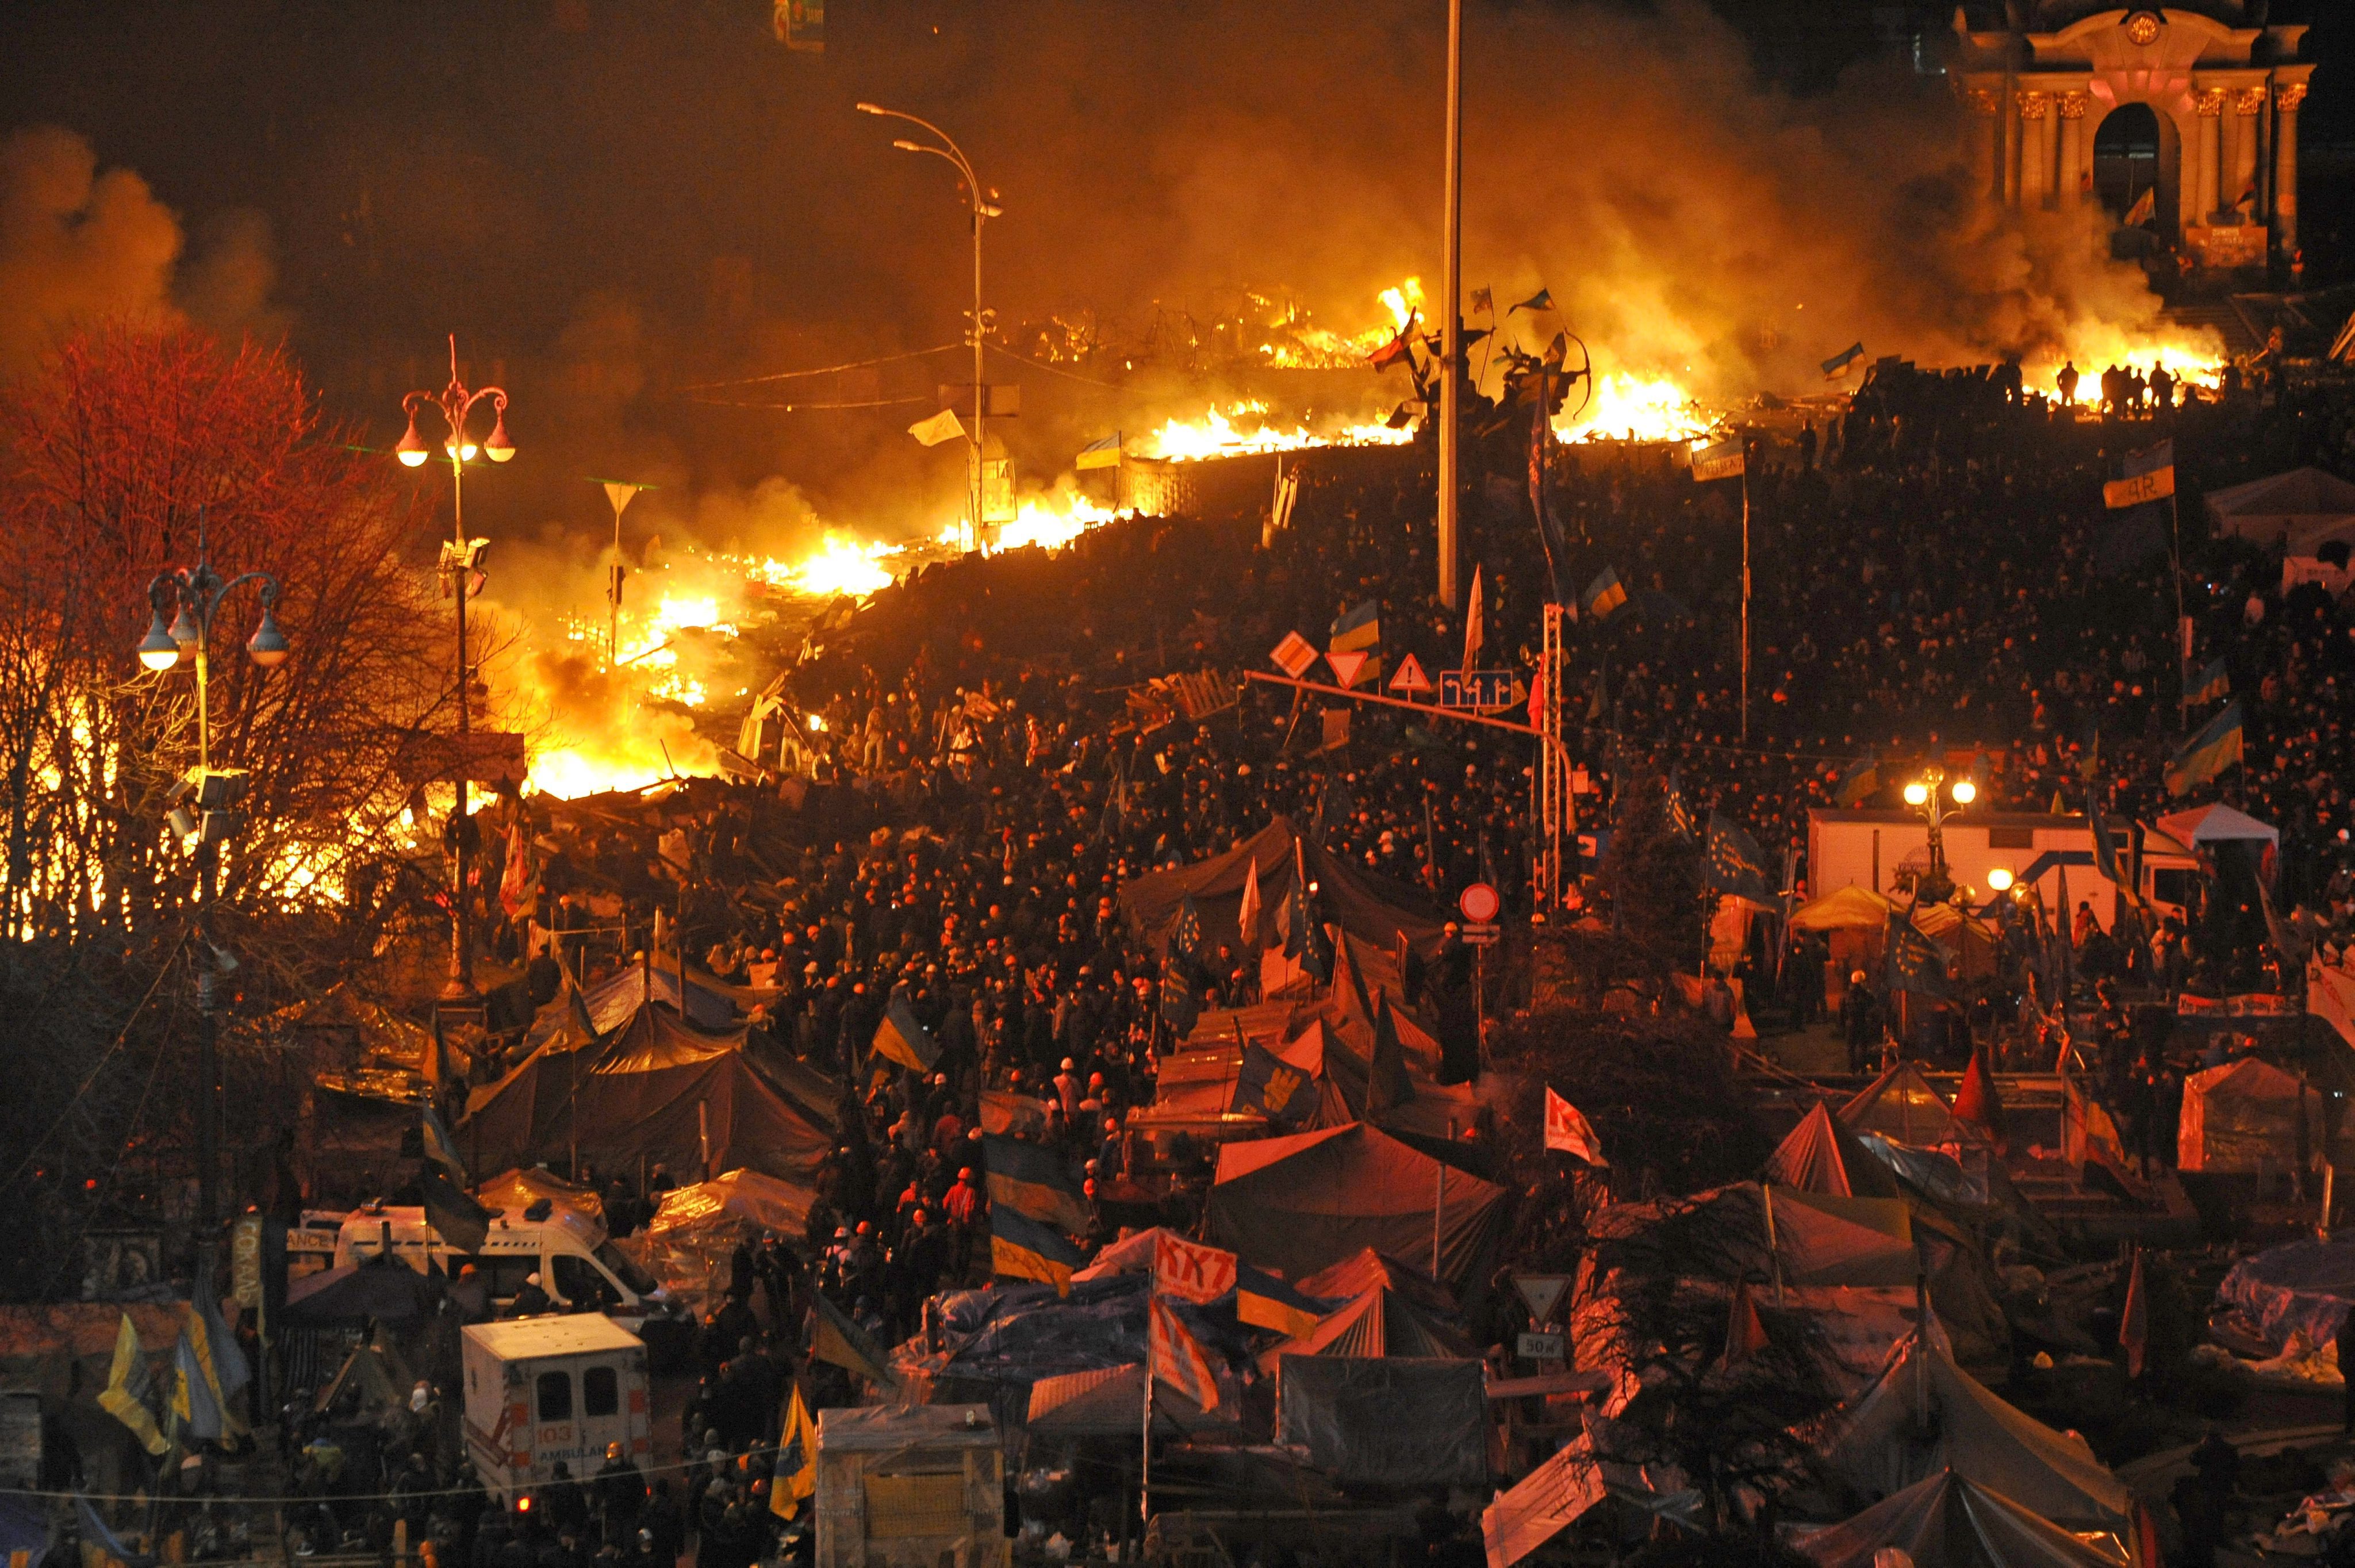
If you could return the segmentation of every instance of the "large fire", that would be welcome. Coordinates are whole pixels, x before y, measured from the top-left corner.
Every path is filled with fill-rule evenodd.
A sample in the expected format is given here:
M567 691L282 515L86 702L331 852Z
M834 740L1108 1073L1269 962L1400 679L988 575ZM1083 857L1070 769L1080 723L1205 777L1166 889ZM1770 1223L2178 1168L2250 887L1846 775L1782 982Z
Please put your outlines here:
M2125 329L2088 322L2073 328L2065 363L2073 364L2081 376L2075 397L2080 408L2098 407L2101 372L2112 367L2140 369L2146 376L2161 365L2178 380L2212 390L2220 385L2230 357L2219 334L2208 327L2167 325L2154 329ZM2059 398L2057 379L2064 360L2042 359L2023 368L2029 389Z
M1337 445L1404 445L1414 440L1411 424L1394 428L1384 422L1322 421L1322 428L1313 430L1303 421L1268 421L1265 402L1240 401L1222 407L1213 406L1194 420L1169 419L1137 443L1135 456L1182 462Z
M1412 276L1378 294L1387 319L1351 334L1310 324L1297 304L1286 304L1263 325L1263 340L1257 346L1260 360L1269 367L1286 369L1350 368L1362 365L1366 358L1388 345L1423 312L1424 293L1421 278Z
M1578 393L1573 391L1562 413L1554 420L1553 433L1563 442L1624 441L1639 442L1685 442L1707 433L1716 419L1674 379L1613 371L1595 374L1593 396L1582 408L1576 407Z

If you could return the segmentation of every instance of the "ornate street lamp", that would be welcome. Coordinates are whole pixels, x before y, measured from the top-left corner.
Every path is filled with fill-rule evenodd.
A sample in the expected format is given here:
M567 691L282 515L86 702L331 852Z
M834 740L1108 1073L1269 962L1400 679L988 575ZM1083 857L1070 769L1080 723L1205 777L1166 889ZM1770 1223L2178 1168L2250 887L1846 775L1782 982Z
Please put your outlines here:
M460 378L453 333L450 338L451 378L442 392L411 391L401 400L409 426L394 451L403 465L421 468L433 453L417 427L421 410L437 409L447 430L442 446L453 476L453 533L441 549L440 568L446 592L454 591L457 650L457 733L454 811L450 837L453 858L452 956L445 998L469 997L474 994L471 923L467 880L474 831L469 811L471 684L466 607L487 539L469 539L463 520L463 480L465 464L482 456L496 464L512 460L516 451L503 426L508 394L494 385L469 390ZM490 435L478 445L466 428L474 407L488 400L496 416Z
M1976 798L1976 784L1966 776L1947 784L1943 770L1934 767L1921 779L1907 783L1902 793L1906 804L1919 811L1927 825L1929 866L1916 881L1914 897L1917 902L1944 903L1952 897L1955 888L1944 856L1942 828L1946 818L1955 814L1945 809L1941 798L1941 785L1957 808L1969 806Z

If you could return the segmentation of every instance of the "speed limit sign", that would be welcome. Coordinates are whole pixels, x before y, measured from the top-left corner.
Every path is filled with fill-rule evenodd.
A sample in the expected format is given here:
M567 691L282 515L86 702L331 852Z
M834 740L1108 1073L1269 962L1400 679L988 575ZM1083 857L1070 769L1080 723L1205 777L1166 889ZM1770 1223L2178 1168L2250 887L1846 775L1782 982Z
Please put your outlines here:
M1484 882L1473 882L1463 891L1458 899L1459 909L1467 923L1484 926L1494 920L1501 908L1501 898L1493 887Z

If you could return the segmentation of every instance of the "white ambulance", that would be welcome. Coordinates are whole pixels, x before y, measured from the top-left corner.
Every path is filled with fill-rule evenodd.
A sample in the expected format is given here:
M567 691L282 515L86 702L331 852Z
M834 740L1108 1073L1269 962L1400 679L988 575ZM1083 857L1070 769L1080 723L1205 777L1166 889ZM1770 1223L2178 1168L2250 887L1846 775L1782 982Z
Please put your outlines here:
M463 1329L464 1430L469 1457L486 1489L510 1507L518 1495L549 1482L559 1460L576 1480L594 1476L613 1442L643 1470L652 1458L650 1397L645 1349L635 1336L602 1315L581 1314L469 1325Z

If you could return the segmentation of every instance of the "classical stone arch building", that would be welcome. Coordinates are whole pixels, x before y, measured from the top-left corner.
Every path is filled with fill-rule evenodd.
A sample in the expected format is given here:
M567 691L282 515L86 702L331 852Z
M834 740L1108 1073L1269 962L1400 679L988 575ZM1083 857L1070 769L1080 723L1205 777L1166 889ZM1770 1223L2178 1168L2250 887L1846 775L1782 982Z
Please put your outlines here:
M2051 210L2095 201L2095 144L2104 123L2126 111L2118 129L2137 133L2148 123L2132 107L2145 105L2155 123L2155 197L2149 221L2159 237L2206 266L2232 267L2288 261L2296 250L2297 117L2313 66L2298 59L2306 27L2265 25L2265 0L2202 0L2178 7L2122 9L2078 0L2009 0L2006 27L1975 30L1958 6L1954 22L1962 48L1953 78L1971 111L1975 167L1989 192L2012 208Z

